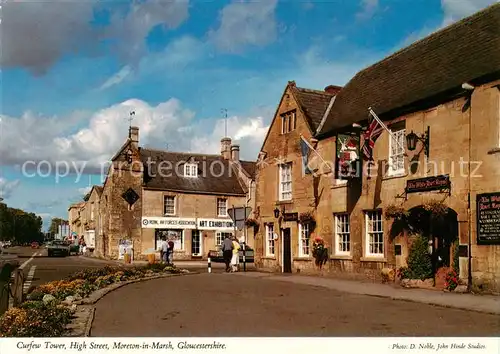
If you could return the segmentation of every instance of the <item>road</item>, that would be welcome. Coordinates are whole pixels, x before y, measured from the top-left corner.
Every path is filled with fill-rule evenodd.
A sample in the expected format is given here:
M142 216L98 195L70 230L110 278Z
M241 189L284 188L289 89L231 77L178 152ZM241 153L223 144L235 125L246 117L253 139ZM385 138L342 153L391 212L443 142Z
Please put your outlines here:
M500 332L500 316L363 295L355 295L321 287L267 279L220 273L209 274L205 273L149 281L128 285L107 295L96 304L96 312L91 335L97 337L162 337L167 336L182 337L283 336L497 336Z
M48 257L46 248L32 249L28 247L13 247L5 250L6 252L18 255L25 277L24 291L27 292L30 287L39 285L50 281L62 279L73 273L86 268L102 267L107 264L116 265L116 263L90 259L78 256L60 257Z

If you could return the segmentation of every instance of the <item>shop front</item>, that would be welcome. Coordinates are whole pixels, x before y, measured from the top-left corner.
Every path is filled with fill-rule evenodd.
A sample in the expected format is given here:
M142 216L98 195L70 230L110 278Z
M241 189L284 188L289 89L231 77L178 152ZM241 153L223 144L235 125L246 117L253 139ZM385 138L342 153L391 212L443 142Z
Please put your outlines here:
M144 231L149 230L154 231L154 250L158 250L161 240L164 239L174 242L174 259L193 259L206 258L210 250L214 250L221 245L226 235L232 236L234 233L234 224L231 219L188 218L164 217L142 217L142 227Z

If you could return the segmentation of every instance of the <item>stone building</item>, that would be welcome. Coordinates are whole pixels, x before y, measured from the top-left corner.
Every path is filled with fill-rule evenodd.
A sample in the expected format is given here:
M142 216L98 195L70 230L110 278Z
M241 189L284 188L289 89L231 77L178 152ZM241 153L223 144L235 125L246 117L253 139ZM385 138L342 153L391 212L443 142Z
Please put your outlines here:
M323 191L315 211L316 233L326 240L329 250L329 259L321 271L358 276L376 277L384 267L405 267L413 233L421 234L429 240L429 251L432 255L436 286L442 287L444 274L454 265L459 267L460 278L476 289L500 291L500 220L498 216L500 193L500 33L498 25L500 18L500 5L494 5L397 52L360 72L339 91L332 105L312 135L318 141L316 149L335 171L336 164L351 153L344 139L359 141L353 152L361 154L370 106L392 133L382 130L373 147L373 161L353 158L354 166L361 167L356 176L344 182L336 180L337 175L322 163L313 165L319 166L319 190ZM280 147L274 147L275 155L295 147L292 177L293 201L311 182L312 176L301 177L296 136L288 135L281 138ZM260 192L273 185L271 167L266 166L257 172L257 206L261 203ZM299 230L292 233L291 258L300 257L299 242L303 242ZM293 269L308 269L318 271L310 258L310 268L297 261L293 261ZM270 129L269 135L279 135L278 115ZM314 198L315 188L310 186L303 199ZM271 206L267 205L264 215L270 219ZM262 266L268 265L264 256L257 262ZM271 153L265 142L262 153ZM281 236L276 242L279 247L284 243ZM285 251L278 251L278 260ZM434 216L440 213L439 223ZM276 189L266 192L277 194Z
M96 255L114 258L121 257L119 244L133 248L134 258L143 258L149 253L155 252L158 246L158 241L163 237L174 241L175 247L174 259L205 259L210 250L215 250L226 234L234 234L234 225L228 214L228 208L249 206L253 208L255 191L254 184L255 163L239 160L239 146L231 143L231 138L221 139L221 155L216 155L160 151L139 147L139 128L131 127L128 139L112 159L112 163L105 181L100 201L100 215L102 226L97 238ZM251 228L244 227L236 233L239 238L246 236L247 244L252 248L254 235Z
M83 235L82 213L82 209L85 205L84 201L72 204L68 209L68 221L70 229L70 235L76 235L79 237Z
M297 87L294 81L290 81L285 89L262 146L257 163L258 167L256 197L256 206L259 213L259 230L256 240L256 250L257 266L287 272L311 267L312 252L311 233L313 232L312 221L316 223L314 231L319 230L327 237L331 231L330 219L322 217L329 214L330 207L329 192L330 185L321 180L317 170L314 174L304 173L301 151L301 136L314 147L317 143L312 137L321 124L322 119L332 106L337 92L342 88L335 86L329 86L324 91L314 90ZM312 156L309 166L313 164L312 159L320 157Z
M93 252L96 246L96 233L97 235L100 226L99 222L100 212L100 198L102 193L103 187L101 186L94 185L86 196L84 204L81 215L82 215L83 234L87 249L91 252Z

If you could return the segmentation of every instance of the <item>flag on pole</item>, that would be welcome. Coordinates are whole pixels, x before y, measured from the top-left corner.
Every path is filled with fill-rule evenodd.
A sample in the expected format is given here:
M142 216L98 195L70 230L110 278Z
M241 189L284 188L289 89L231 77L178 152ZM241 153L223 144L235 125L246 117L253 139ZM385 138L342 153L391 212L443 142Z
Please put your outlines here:
M376 139L380 136L384 129L383 128L376 119L370 118L368 128L363 136L364 140L363 149L363 154L367 160L373 160L373 150Z
M404 146L401 146L400 142L396 139L391 131L380 119L372 109L370 106L369 112L373 118L370 122L368 130L364 133L365 142L363 147L363 151L368 160L373 160L373 155L372 157L373 149L374 145L377 138L379 137L383 130L386 130L391 138L404 150Z
M327 163L323 158L311 145L302 135L300 135L301 143L300 141L301 146L303 162L303 175L304 177L306 173L311 174L312 174L311 168L310 170L308 166L309 161L309 157L310 151L314 152L321 160L321 161L325 164L332 170L332 168L331 164ZM305 172L308 171L310 172Z
M311 174L312 172L308 166L308 162L310 151L311 151L309 146L303 137L301 135L300 146L301 144L302 162L302 174L303 178L306 174Z

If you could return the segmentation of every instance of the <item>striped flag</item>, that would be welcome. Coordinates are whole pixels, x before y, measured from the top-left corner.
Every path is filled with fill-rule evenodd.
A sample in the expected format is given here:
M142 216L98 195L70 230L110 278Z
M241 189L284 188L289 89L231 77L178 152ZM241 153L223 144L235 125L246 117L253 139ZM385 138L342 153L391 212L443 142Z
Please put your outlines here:
M368 129L366 131L363 135L364 140L363 151L364 156L368 160L373 160L373 148L377 139L381 134L385 128L379 124L378 120L377 120L372 117L370 117Z

